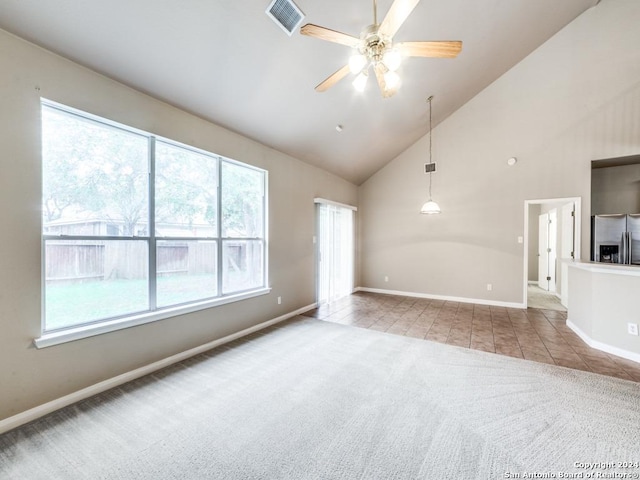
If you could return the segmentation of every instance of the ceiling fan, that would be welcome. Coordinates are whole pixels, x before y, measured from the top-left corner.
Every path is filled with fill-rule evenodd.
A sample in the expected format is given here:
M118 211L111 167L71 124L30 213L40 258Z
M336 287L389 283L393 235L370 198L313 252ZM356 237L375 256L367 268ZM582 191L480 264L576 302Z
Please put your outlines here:
M324 92L350 73L357 75L353 83L356 90L363 91L366 85L370 66L373 70L383 97L390 97L396 93L400 84L400 78L396 72L403 57L424 57L455 58L462 49L462 41L420 41L393 43L393 37L408 17L420 0L395 0L382 22L378 25L377 16L377 0L373 0L374 22L362 31L359 38L340 32L312 24L305 24L300 30L301 34L344 45L354 48L356 52L350 58L348 64L341 68L315 87L316 92Z

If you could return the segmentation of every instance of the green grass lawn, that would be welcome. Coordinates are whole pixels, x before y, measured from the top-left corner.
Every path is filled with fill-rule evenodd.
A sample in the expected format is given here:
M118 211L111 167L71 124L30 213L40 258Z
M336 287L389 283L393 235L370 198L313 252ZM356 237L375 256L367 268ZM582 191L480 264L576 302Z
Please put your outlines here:
M48 285L46 291L46 320L47 330L53 330L114 317L148 311L149 307L148 296L148 287L146 279L136 280L119 280L93 281L71 284ZM158 306L162 307L209 298L216 295L216 278L213 273L203 275L179 275L158 278L157 290Z

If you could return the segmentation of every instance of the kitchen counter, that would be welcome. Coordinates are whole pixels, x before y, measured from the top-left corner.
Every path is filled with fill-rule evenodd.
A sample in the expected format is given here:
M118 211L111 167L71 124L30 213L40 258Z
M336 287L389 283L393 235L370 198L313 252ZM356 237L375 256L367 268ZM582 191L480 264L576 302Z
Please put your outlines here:
M588 344L592 347L640 363L640 336L628 334L628 323L640 325L640 266L578 261L568 262L569 269L568 288L568 312L567 325Z
M576 261L569 261L567 265L585 270L602 273L614 273L620 275L625 275L640 276L640 265L627 265L607 263L598 262Z

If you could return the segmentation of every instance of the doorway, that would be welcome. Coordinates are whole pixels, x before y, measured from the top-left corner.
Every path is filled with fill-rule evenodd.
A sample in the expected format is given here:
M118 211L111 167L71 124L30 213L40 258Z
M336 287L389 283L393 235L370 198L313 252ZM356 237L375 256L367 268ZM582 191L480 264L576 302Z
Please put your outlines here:
M577 197L533 200L525 201L524 267L523 296L525 309L531 303L535 308L566 309L568 304L568 262L580 258L580 230L581 198Z
M319 305L329 303L351 294L354 287L354 217L355 207L340 204L321 199L315 199L317 215L317 282L317 301Z

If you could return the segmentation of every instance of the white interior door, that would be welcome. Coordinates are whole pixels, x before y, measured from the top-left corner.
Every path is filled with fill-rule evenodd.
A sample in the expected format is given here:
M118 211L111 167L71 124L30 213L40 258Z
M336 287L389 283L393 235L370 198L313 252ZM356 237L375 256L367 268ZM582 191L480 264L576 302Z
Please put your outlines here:
M549 267L549 213L539 215L539 229L538 233L539 237L538 246L538 286L543 289L549 291L549 281L548 277Z
M561 251L560 258L564 260L574 258L575 216L574 218L575 207L574 203L569 203L561 206Z
M561 262L560 277L561 281L560 290L560 300L562 305L568 308L568 267L567 260L571 260L575 258L575 204L572 202L562 206L561 211L561 239L560 256Z
M556 292L557 234L557 209L553 209L548 212L539 216L539 238L538 249L539 247L538 258L539 265L538 274L538 283L539 287L547 291Z
M353 209L330 204L318 203L317 283L319 304L328 303L350 294L353 292L354 249L354 233L353 223L354 213Z
M548 291L552 292L556 292L557 264L557 234L558 228L557 209L549 210L548 248L548 272L549 284Z

